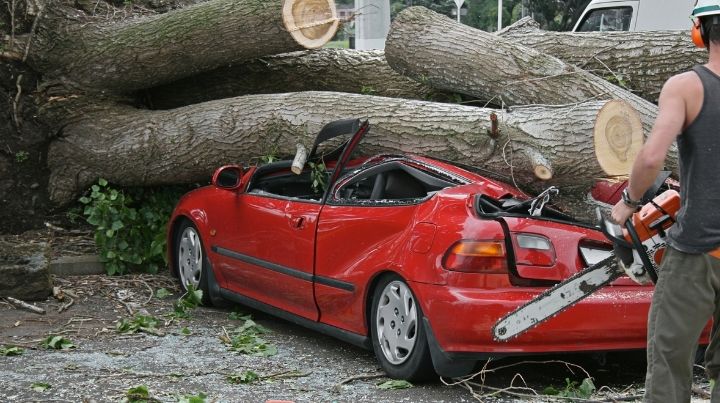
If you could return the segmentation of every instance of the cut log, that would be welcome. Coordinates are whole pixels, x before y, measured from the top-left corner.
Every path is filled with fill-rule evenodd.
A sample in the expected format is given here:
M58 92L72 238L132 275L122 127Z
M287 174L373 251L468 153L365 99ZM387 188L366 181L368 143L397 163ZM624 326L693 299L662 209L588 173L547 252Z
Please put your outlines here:
M316 47L333 36L338 24L333 0L285 0L284 7L280 0L211 0L197 5L159 15L140 18L114 23L90 19L72 8L53 3L45 8L32 41L27 61L34 68L47 76L75 82L81 86L123 92L146 88L173 81L235 62L302 49L306 46ZM5 54L23 55L27 38L17 38L15 48Z
M151 106L158 109L168 109L212 100L252 94L262 94L307 91L330 91L426 100L447 98L447 95L409 78L397 73L386 63L383 50L325 49L311 51L302 51L264 57L227 67L223 67L212 71L165 85L147 90L146 95Z
M694 46L688 33L684 31L610 32L596 32L580 33L543 31L531 18L527 17L501 31L498 35L557 58L618 84L649 101L656 103L663 84L670 76L691 69L694 65L706 63L707 59L707 52Z
M391 67L397 71L442 90L461 93L500 105L561 105L600 99L618 99L626 101L640 114L644 135L649 134L657 114L657 106L603 79L553 57L505 38L469 27L422 7L409 7L398 14L391 26L386 43L386 58ZM677 174L677 149L673 145L666 160L667 168Z
M521 185L526 189L538 189L550 185L583 187L586 191L596 178L606 175L596 160L593 138L593 126L599 115L609 121L618 109L604 108L606 101L596 101L566 106L529 106L513 108L511 112L449 104L330 92L306 92L269 95L254 95L213 101L167 111L147 111L114 104L103 110L92 111L68 122L62 130L62 136L51 144L48 154L48 162L51 172L49 185L51 198L58 203L68 203L100 177L119 185L155 185L206 181L216 167L228 163L251 163L275 149L282 155L293 155L298 142L310 147L315 135L326 122L342 118L361 117L370 119L371 131L363 143L362 153L405 152L437 157L479 167L489 176ZM629 128L640 127L636 121L623 127ZM632 119L632 114L620 118Z

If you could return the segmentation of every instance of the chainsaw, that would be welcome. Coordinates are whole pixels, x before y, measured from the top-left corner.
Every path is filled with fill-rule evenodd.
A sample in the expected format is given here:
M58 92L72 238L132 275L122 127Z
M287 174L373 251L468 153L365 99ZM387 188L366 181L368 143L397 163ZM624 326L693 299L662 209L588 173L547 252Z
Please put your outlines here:
M658 178L652 189L642 199L648 202L627 220L624 229L608 220L596 209L601 231L613 243L613 253L607 258L579 272L544 292L525 304L501 318L492 329L494 340L507 341L533 328L589 296L599 289L626 274L636 280L649 277L654 284L657 280L657 270L666 248L666 231L673 225L680 206L680 195L675 189L669 189L653 197L667 176Z

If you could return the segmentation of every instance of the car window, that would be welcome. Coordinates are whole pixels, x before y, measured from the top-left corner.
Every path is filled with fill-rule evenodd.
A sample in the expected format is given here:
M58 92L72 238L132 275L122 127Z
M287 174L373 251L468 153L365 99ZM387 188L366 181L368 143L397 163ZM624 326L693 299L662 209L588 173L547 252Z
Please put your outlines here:
M286 169L275 172L261 173L254 178L248 189L248 193L270 196L277 196L296 199L312 201L318 201L322 198L323 190L320 186L313 186L313 181L310 170L304 170L299 176Z
M351 203L356 202L362 204L369 202L383 203L394 202L412 203L426 198L441 189L456 185L452 183L415 168L397 162L393 162L369 169L341 186L335 194L336 201L343 203Z
M611 31L629 31L633 10L630 6L596 9L588 12L576 31L580 32Z

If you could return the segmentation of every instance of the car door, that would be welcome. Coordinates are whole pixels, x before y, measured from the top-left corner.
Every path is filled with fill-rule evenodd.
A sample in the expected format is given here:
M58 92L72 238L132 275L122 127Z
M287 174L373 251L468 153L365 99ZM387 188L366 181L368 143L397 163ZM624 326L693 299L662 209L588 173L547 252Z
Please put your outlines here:
M226 232L230 234L217 242L214 251L231 262L224 269L226 281L232 291L311 320L318 320L318 315L313 296L313 286L314 236L321 204L316 201L299 201L295 199L262 194L245 193L239 196L233 212L225 218L225 225L232 227Z

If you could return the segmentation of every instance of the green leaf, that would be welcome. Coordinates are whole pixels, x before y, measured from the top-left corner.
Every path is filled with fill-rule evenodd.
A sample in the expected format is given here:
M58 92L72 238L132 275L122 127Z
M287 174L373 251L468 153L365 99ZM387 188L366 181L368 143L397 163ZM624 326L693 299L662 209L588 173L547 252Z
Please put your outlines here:
M47 349L57 349L66 350L71 349L76 347L70 340L62 336L55 336L51 335L44 339L41 343L42 346Z
M172 292L171 292L165 288L161 288L155 291L155 297L159 299L162 299L167 298L167 297L172 295Z
M106 232L106 236L109 238L112 238L114 236L115 232L116 231L112 229L108 229Z
M140 386L133 387L127 390L126 395L125 393L126 398L129 403L143 403L147 402L150 398L148 387L145 385L138 385Z
M114 221L111 226L111 229L116 231L124 227L124 224L120 221Z
M185 335L189 335L192 334L192 333L188 327L183 327L181 330L181 334Z
M401 389L412 388L413 386L414 385L409 382L404 380L389 380L376 385L380 389Z
M87 204L91 202L91 201L92 200L87 197L84 196L79 199L79 201L80 203Z
M102 178L101 177L98 181L98 183L99 185L104 187L108 185L108 184L107 180L106 180Z
M228 376L228 381L233 384L249 384L260 380L260 376L252 370L247 370L239 374L236 374Z
M203 393L199 393L198 395L186 395L179 398L178 401L180 403L205 403L207 398L207 395Z
M31 384L31 389L37 392L43 392L51 388L51 385L47 383L39 382L35 382Z
M8 347L2 346L0 346L0 356L18 356L23 354L24 353L24 349L14 346Z

